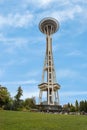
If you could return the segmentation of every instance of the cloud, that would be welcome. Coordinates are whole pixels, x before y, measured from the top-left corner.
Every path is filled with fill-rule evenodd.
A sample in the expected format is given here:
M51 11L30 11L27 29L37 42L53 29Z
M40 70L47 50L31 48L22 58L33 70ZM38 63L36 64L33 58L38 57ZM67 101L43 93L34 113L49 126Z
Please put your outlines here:
M87 95L87 91L79 91L75 92L77 91L73 92L70 91L66 92L59 92L60 101L62 98L63 97L67 98L63 100L67 100L68 97L74 97L77 96L75 97L82 96L80 97L85 96ZM32 91L34 92L26 91L24 89L23 94L23 98L25 99L29 97L32 98L30 97L35 97L39 99L39 90L38 89L36 90ZM43 93L43 99L47 98L46 97L46 93ZM14 94L13 94L11 95L16 95Z
M67 56L82 56L82 54L79 50L75 50L67 54Z
M55 6L58 7L64 7L68 6L66 7L73 6L75 4L81 4L79 3L83 4L87 3L87 2L79 0L72 0L74 1L66 0L36 0L38 1L34 0L30 1L31 0L22 0L22 4L26 6L27 7L30 5L32 5L36 7L37 9L38 7L44 9L45 8L46 9L47 7L47 10L49 6L49 8L52 7L54 4L54 7L52 8L53 10Z
M0 44L2 44L4 48L3 52L4 51L6 53L12 54L15 53L14 49L15 51L18 47L20 49L26 47L28 44L28 39L27 38L17 37L6 37L2 34L0 34Z
M82 68L87 68L87 62L82 64Z
M2 3L6 0L0 0L0 3Z
M85 71L79 71L71 69L61 69L57 71L57 75L58 79L65 79L63 80L67 79L69 83L70 79L71 80L75 82L79 82L78 83L82 82L86 83L87 81L87 80L86 76L87 78L86 73L83 72ZM78 66L80 67L81 70L83 65ZM84 86L85 86L85 85L84 84Z
M5 85L22 85L33 84L37 84L39 82L36 80L29 80L27 81L12 81L4 82L0 82L0 84Z
M80 6L82 5L76 4L75 6L75 4L72 6L71 6L67 5L66 7L63 7L63 9L58 8L57 4L53 6L55 7L50 9L48 9L41 12L37 14L39 15L35 14L34 17L35 18L36 16L35 22L38 23L39 23L40 19L44 18L45 17L52 17L56 18L59 22L61 24L65 23L66 22L70 22L72 24L71 22L76 22L76 24L79 23L79 24L75 26L77 26L76 29L79 28L77 27L81 25L80 21L82 21L82 19L81 19L83 14L83 10L85 10ZM67 9L67 6L69 7Z
M12 46L10 45L20 48L26 46L28 43L31 44L41 43L44 39L45 40L45 37L35 36L34 37L30 35L29 39L28 37L19 37L21 36L14 37L10 37L6 36L2 33L0 33L0 43L5 45L8 46ZM39 28L38 31L39 33ZM36 39L36 40L35 41L35 39ZM46 41L44 41L44 42L45 42ZM43 45L44 45L44 44L43 43Z
M68 91L66 92L59 92L60 102L61 104L65 104L69 102L71 103L75 103L76 99L77 100L80 102L82 100L86 100L87 98L87 91Z
M67 1L63 0L62 1L60 0L36 0L38 1L32 0L33 1L27 0L22 0L21 3L21 7L18 1L18 3L17 7L15 7L17 11L14 11L14 7L11 14L9 11L9 13L4 15L0 15L0 28L5 27L3 26L8 26L17 28L21 28L26 27L32 25L33 22L33 25L39 23L40 19L46 17L50 16L55 18L59 20L60 24L62 22L70 21L68 20L74 20L76 21L77 19L78 23L85 25L83 23L87 20L87 16L86 12L87 12L87 9L83 6L85 2L81 2L80 0L77 1L73 0L72 2L69 0L65 0ZM81 26L82 30L83 30L86 29ZM42 11L39 11L39 9L42 9ZM85 21L82 19L86 19ZM45 9L43 12L44 7ZM25 8L22 7L25 6ZM84 13L86 14L86 15L85 16ZM79 30L80 32L81 30L81 29ZM81 23L79 22L82 21Z
M13 37L15 38L3 37L1 39L0 37L0 42L6 45L6 46L10 46L11 45L16 47L20 47L26 44L24 43L27 43L29 41L25 38L22 38L18 37L20 38Z
M33 22L31 22L33 18L33 16L30 12L26 11L24 14L18 13L14 14L10 13L6 16L4 16L0 14L0 28L4 27L5 26L18 27L19 27L19 28L28 26Z
M34 98L38 101L36 102L39 103L38 100L39 102L38 98L39 100L38 96L39 98L39 92L37 91L32 92L28 91L24 91L23 89L23 96L20 98L23 99L29 98L36 97ZM16 91L12 92L13 91L10 92L12 97L14 97L16 93Z
M36 1L40 4L38 5L42 7L44 6L48 6L48 4L49 4L53 1L51 0L38 0Z
M4 76L5 70L1 69L0 70L0 78Z
M19 37L21 36L17 37L9 37L5 36L2 34L0 34L0 43L4 48L2 51L7 54L17 54L17 52L21 51L23 55L24 50L26 53L27 54L31 54L37 56L35 55L40 56L42 56L44 51L45 51L44 48L45 48L44 44L42 42L43 42L43 38L39 37L38 36L33 38L32 36L28 38L29 37ZM40 50L39 47L40 49L39 42L41 46L41 42L42 44L44 47L42 47L42 45ZM37 49L34 47L33 48L33 44L35 47L38 42Z
M39 92L38 91L30 92L31 91L27 92L24 91L23 96L24 100L25 99L29 97L31 98L32 97L39 97Z
M30 1L31 0L22 0L22 5L23 3L24 7L29 7L27 6L32 5L36 7L42 7L43 8L49 5L52 1L53 0L36 0L38 1L34 0Z
M77 5L76 5L72 8L73 7L69 7L67 10L67 8L63 10L53 11L51 15L53 16L51 17L57 18L60 22L64 22L68 20L73 20L75 18L76 14L80 14L82 11L82 10L81 6Z
M65 96L76 96L87 95L87 91L69 91L65 92L60 92L60 95L64 97Z
M31 10L29 9L33 10L32 13L33 11L33 15L35 18L35 22L42 17L51 16L56 18L61 22L63 22L68 20L72 20L77 17L74 17L78 15L79 15L80 13L81 15L84 8L83 9L82 4L78 4L81 2L77 1L79 2L72 1L72 2L69 0L65 0L67 1L63 0L62 1L60 0L36 0L38 1L34 0L30 1L31 0L25 0L21 2L23 3L21 4L26 5L25 10L27 9ZM41 10L45 9L45 10L39 13L38 14L36 10L40 10L38 9L43 9ZM32 9L30 8L32 5Z
M66 69L62 69L57 72L58 73L58 77L61 78L74 78L78 76L79 75L78 72L74 71L75 70Z
M40 72L35 70L31 71L24 75L26 75L26 77L35 77L39 76Z

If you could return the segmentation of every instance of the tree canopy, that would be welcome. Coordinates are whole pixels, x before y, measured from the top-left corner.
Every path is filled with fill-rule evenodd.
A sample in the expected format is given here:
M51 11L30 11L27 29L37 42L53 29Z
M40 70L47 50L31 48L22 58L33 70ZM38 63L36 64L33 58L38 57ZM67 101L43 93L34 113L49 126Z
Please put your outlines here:
M9 103L10 99L10 94L7 89L6 87L0 85L0 107L3 107Z

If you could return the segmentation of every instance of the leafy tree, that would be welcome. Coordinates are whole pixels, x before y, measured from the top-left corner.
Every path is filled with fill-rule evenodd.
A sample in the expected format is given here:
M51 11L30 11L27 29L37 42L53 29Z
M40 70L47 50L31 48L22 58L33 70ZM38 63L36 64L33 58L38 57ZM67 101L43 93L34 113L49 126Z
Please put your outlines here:
M75 105L74 107L71 103L70 110L71 112L75 112Z
M3 108L9 103L11 98L10 99L10 94L7 89L7 88L0 85L0 107L4 107Z
M35 108L36 106L35 107L36 102L34 97L30 98L25 99L24 106L27 108L25 109Z
M14 101L11 97L8 103L8 104L5 105L4 109L7 110L13 110L13 103Z

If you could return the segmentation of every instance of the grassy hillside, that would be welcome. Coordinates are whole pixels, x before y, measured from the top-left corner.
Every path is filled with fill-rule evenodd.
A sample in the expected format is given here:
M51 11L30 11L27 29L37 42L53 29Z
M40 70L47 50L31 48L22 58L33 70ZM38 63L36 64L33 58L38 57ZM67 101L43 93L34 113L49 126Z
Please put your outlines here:
M0 130L87 130L87 116L83 116L79 115L80 116L72 115L60 115L54 114L38 113L22 112L6 111L0 111Z

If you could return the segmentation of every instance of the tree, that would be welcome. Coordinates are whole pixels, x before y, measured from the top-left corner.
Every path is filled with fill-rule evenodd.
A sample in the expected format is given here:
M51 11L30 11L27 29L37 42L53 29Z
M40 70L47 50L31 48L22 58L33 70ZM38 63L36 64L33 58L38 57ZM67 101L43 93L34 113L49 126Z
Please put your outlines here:
M13 97L15 98L14 103L14 109L17 110L17 109L22 107L23 100L21 100L21 96L23 95L23 91L21 87L22 86L19 86L17 92L17 94Z
M80 111L83 112L87 112L87 101L86 100L84 101L80 101Z
M76 99L75 106L75 110L78 111L79 111L79 104L77 100Z
M23 95L23 91L21 87L22 86L19 86L17 92L17 94L15 96L16 101L20 101L21 96Z
M10 99L10 94L7 89L7 88L2 86L1 84L0 86L0 107L4 107L3 108L9 103L11 98Z
M85 112L87 112L87 101L85 99Z
M81 112L84 111L85 106L84 101L80 101L80 110Z
M75 106L72 105L74 104L71 104L70 109L71 112L75 112Z
M24 104L24 106L27 108L25 109L35 108L36 100L35 102L35 97L31 97L33 98L26 98Z

